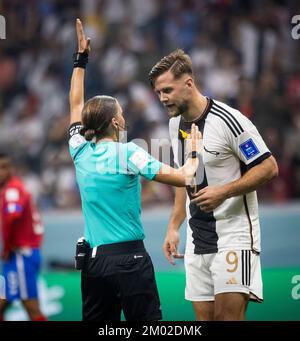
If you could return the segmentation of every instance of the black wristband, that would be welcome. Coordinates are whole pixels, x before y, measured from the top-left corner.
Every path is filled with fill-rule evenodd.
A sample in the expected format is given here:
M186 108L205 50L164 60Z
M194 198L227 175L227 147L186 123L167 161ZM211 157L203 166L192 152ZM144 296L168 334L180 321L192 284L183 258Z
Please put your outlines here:
M199 155L200 157L200 153L196 151L193 151L188 154L188 158L198 158Z
M86 52L75 52L73 56L73 67L76 68L78 67L81 68L85 69L88 62L88 53Z

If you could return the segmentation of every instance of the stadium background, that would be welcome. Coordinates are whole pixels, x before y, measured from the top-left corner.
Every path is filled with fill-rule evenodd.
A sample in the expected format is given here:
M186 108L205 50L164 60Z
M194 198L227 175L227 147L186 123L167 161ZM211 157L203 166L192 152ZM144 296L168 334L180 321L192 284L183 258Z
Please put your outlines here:
M203 93L238 108L255 123L279 163L280 175L276 180L259 190L262 232L262 259L265 301L262 305L250 304L247 318L253 320L300 320L300 134L300 41L292 38L291 18L300 12L299 1L169 0L27 0L1 0L0 13L6 20L6 40L0 40L0 147L11 152L17 164L17 169L35 197L42 212L46 228L46 234L43 248L44 264L40 281L42 308L51 320L80 320L80 297L79 274L71 269L76 239L82 235L83 223L80 211L80 200L71 160L67 150L68 106L69 81L72 69L72 55L76 47L74 24L76 16L83 20L87 34L92 40L92 52L86 78L86 98L102 93L116 96L122 104L129 126L128 139L141 138L148 140L168 137L167 116L147 83L147 75L152 65L164 55L178 47L184 48L192 57L197 81ZM161 249L168 218L170 214L173 191L169 186L143 182L143 221L146 233L146 243L155 265L165 320L194 320L191 304L184 301L184 274L182 261L172 268L164 258ZM7 313L10 319L25 319L24 313L17 304ZM182 227L181 249L184 249L185 227Z

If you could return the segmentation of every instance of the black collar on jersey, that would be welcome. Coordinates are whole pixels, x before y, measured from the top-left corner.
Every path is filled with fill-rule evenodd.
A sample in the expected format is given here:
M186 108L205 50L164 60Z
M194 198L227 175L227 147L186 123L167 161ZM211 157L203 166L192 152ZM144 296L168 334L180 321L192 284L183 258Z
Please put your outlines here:
M198 127L200 132L203 134L204 124L205 126L205 121L211 109L213 104L213 100L209 98L208 99L208 104L203 114L199 117L193 121L185 121L181 115L181 117L179 125L179 130L181 129L185 132L189 133L192 124L195 123ZM182 139L182 134L179 133L179 139Z
M185 121L182 115L181 118L182 122L189 124L196 123L202 120L205 120L213 104L213 100L212 99L207 97L207 104L205 109L201 116L192 121Z

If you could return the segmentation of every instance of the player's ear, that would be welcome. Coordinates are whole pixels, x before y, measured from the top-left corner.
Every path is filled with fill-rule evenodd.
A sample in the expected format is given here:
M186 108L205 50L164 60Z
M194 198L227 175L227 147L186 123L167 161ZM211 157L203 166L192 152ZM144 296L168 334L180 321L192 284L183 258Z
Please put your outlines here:
M192 77L188 77L190 78L187 78L186 83L186 85L190 88L192 88L194 85L194 81Z

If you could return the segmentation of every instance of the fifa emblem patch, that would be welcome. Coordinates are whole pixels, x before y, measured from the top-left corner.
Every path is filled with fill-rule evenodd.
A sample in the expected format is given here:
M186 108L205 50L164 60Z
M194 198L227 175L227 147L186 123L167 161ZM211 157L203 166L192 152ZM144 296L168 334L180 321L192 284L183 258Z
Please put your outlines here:
M129 159L137 168L141 171L146 167L149 161L149 159L147 153L141 150L136 150Z
M239 147L243 154L246 158L248 160L252 158L258 154L259 154L259 151L253 140L250 137L250 139L240 145Z
M80 134L76 134L74 135L73 135L69 141L70 146L74 149L75 149L81 145L82 144L86 142L86 141L83 136L79 135Z

